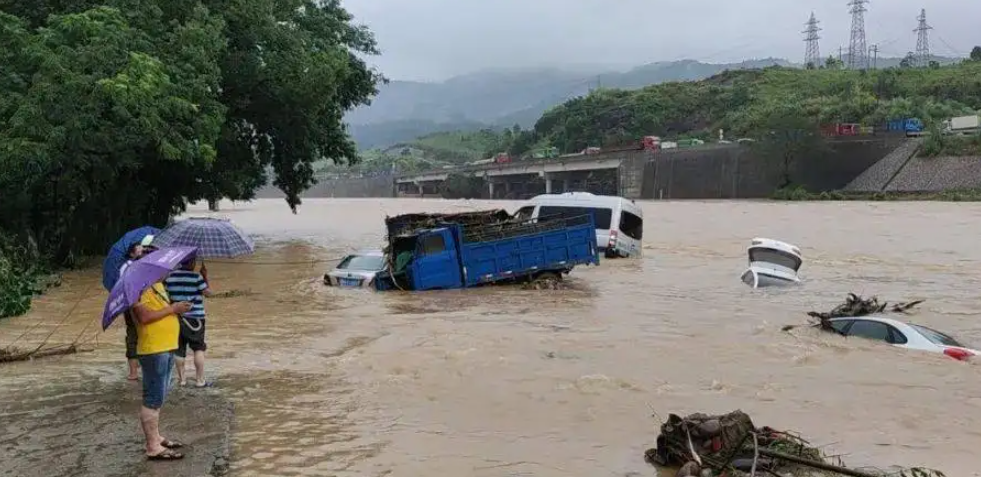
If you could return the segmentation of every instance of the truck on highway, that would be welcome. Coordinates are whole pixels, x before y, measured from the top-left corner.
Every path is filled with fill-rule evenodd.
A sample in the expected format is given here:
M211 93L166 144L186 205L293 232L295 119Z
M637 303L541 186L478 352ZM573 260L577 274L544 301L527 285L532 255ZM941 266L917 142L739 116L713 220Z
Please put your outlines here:
M981 127L981 116L975 115L968 116L961 116L952 118L944 122L944 128L947 133L958 134L967 134L977 132Z
M903 118L889 121L886 126L886 130L889 132L902 132L909 136L921 136L925 129L923 122L917 118Z
M504 209L456 214L409 214L387 218L388 242L386 252L387 268L374 277L374 288L381 291L390 290L418 291L456 289L492 284L560 280L577 265L599 265L599 257L593 216L589 215L532 220L512 218Z

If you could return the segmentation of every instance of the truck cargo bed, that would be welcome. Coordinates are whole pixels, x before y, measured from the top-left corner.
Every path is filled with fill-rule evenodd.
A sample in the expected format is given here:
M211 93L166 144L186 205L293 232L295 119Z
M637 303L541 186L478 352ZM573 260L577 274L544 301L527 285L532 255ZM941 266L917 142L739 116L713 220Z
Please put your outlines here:
M461 249L461 257L464 268L465 286L472 286L502 280L510 280L520 277L533 275L547 271L561 272L571 270L575 265L598 264L599 260L595 240L595 230L591 216L559 220L567 223L562 227L555 227L550 230L496 240L464 243Z

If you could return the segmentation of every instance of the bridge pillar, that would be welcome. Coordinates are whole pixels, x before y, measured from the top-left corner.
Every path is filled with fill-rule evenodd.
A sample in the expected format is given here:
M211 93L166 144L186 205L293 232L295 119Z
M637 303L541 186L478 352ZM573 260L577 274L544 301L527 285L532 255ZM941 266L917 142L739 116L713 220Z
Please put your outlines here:
M488 183L489 193L489 197L492 201L495 197L495 184L492 180L488 180L487 183Z
M544 179L545 187L545 193L550 194L554 193L554 186L553 188L555 177L555 173L550 173L542 172L540 176Z

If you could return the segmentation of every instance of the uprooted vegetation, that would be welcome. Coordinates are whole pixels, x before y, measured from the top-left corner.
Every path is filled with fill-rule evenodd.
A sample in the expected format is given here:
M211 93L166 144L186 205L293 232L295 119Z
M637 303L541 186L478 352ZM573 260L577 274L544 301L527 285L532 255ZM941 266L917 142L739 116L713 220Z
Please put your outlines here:
M865 316L884 313L906 313L926 300L917 300L909 302L902 302L890 304L889 302L879 302L878 297L874 296L867 299L853 293L849 293L844 302L827 312L821 312L811 311L806 314L810 317L816 319L811 321L810 325L832 333L841 334L841 332L832 326L831 319L836 318ZM783 331L788 331L796 327L792 325L783 327Z
M646 451L644 457L647 462L662 467L678 468L677 477L705 477L720 476L733 477L767 475L782 477L825 477L840 476L863 477L945 477L942 472L923 468L915 468L892 472L847 468L839 457L827 456L818 448L796 434L767 427L756 427L749 416L740 410L721 415L693 414L683 418L675 414L670 414L667 421L661 425L656 447Z

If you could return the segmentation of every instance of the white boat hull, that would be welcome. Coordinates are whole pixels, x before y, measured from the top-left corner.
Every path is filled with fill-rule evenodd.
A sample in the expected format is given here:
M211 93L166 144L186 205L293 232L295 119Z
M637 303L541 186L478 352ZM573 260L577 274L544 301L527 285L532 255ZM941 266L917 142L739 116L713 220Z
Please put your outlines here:
M779 287L795 286L800 284L799 278L794 274L781 272L770 269L763 269L755 267L751 267L742 274L741 280L746 284L754 288Z

